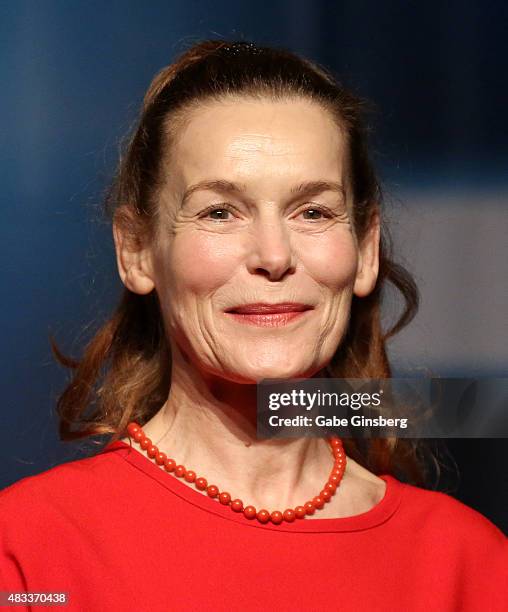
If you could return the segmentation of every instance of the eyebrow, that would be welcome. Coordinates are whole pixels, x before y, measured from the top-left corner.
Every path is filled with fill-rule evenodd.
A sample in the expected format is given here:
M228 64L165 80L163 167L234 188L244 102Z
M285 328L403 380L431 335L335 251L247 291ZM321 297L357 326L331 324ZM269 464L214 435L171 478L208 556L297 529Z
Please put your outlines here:
M214 191L228 195L245 195L246 189L245 185L222 179L210 179L201 181L187 188L183 195L181 207L185 206L191 195L200 190L209 190ZM345 200L345 191L342 184L334 181L318 180L303 182L294 186L290 189L290 193L296 198L314 196L326 191L331 191L340 193Z

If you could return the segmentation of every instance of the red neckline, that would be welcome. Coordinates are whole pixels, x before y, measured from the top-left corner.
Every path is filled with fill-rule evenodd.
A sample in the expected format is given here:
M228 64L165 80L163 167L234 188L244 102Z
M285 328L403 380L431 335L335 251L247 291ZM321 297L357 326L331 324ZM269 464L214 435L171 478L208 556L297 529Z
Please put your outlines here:
M401 502L405 485L390 474L378 475L386 484L386 490L383 499L371 509L363 513L349 517L339 518L307 519L297 520L293 523L282 523L276 526L270 523L262 524L255 520L247 520L243 515L234 513L226 506L183 483L176 477L165 472L145 455L132 446L121 440L107 444L100 453L115 451L117 455L153 479L185 501L223 518L248 527L290 532L344 532L365 530L379 525L387 521L397 510Z

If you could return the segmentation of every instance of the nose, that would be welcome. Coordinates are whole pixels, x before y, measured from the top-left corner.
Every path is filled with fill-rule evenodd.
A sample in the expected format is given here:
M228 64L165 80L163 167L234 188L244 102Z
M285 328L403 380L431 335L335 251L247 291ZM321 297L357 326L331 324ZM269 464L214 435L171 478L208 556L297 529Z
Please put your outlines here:
M284 227L283 221L271 219L263 222L258 217L250 238L249 253L247 265L250 272L254 274L262 273L272 280L278 280L286 274L293 274L296 268L295 255L292 247L288 228Z

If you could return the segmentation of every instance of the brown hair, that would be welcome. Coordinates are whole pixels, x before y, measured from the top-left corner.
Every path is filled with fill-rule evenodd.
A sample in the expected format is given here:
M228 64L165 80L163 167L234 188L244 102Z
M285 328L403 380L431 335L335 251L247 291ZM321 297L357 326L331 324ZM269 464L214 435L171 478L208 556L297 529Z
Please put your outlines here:
M302 97L316 102L331 113L346 139L348 151L348 173L353 199L353 226L360 242L369 228L373 212L382 210L382 191L369 155L364 102L339 84L326 69L287 50L263 47L242 41L234 42L215 40L196 43L156 75L145 96L138 124L129 142L106 200L106 212L136 240L147 233L153 240L157 227L157 193L162 147L177 130L189 109L210 100L220 100L229 95L275 99ZM157 294L139 295L125 289L116 309L87 345L80 361L65 357L50 337L52 348L58 361L73 370L73 377L57 402L61 440L72 440L103 434L112 434L111 441L124 437L128 422L136 421L142 425L155 415L167 398L170 386L171 356L165 337ZM391 370L385 348L386 341L411 321L418 309L418 290L410 274L392 258L389 234L381 215L381 229L379 273L376 285L371 294L363 298L354 296L347 333L325 372L330 377L370 378L390 378ZM377 474L390 472L416 484L424 484L425 468L421 442L407 439L344 439L347 455ZM402 313L391 329L383 332L380 321L382 291L388 281L395 286L404 300Z

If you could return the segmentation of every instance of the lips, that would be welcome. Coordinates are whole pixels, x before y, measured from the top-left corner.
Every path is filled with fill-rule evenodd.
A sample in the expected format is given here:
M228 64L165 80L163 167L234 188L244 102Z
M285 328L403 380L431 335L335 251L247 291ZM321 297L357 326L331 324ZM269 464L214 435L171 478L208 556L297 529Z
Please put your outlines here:
M272 314L296 312L302 312L313 308L311 305L299 303L287 302L279 303L274 304L266 303L256 303L236 306L225 311L228 312L238 314Z

